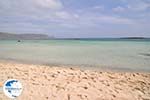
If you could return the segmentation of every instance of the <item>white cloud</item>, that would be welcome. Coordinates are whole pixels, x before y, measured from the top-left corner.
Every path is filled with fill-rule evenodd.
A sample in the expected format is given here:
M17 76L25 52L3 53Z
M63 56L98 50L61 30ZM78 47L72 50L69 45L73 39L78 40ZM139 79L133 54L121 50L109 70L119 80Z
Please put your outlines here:
M63 5L62 4L59 0L33 0L34 2L35 3L42 7L52 9L61 9Z
M144 11L150 8L150 2L148 2L144 0L120 0L127 5L125 6L127 7L122 7L121 10L123 8L129 11Z
M132 20L127 18L118 17L110 16L100 16L99 19L101 21L103 21L107 23L120 24L133 24L136 23Z
M125 11L125 8L120 6L119 6L115 8L113 8L113 11L117 12L121 12Z
M80 16L79 15L74 13L74 16L77 20Z
M62 11L54 13L56 14L56 17L64 19L68 19L72 18L71 14L65 11Z
M134 11L144 11L148 9L149 7L150 9L150 4L142 2L136 3L135 1L135 4L130 4L128 5L128 9Z
M104 10L104 6L100 5L102 6L94 6L93 9Z
M49 11L53 11L63 9L63 7L62 3L58 0L4 0L0 1L0 13L7 14L5 13L10 14L15 14L17 13L21 15L20 13L25 14L23 13L27 14L25 13L31 13L29 14L34 13L43 12L43 13L49 10Z
M75 13L71 13L66 11L59 11L55 13L56 17L55 15L56 18L67 19L78 19L79 17L79 15Z

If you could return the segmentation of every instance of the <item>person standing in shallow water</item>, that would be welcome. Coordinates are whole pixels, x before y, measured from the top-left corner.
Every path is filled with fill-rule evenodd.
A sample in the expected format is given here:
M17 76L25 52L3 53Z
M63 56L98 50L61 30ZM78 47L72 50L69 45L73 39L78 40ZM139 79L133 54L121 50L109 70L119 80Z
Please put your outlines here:
M21 42L21 40L18 40L18 42Z

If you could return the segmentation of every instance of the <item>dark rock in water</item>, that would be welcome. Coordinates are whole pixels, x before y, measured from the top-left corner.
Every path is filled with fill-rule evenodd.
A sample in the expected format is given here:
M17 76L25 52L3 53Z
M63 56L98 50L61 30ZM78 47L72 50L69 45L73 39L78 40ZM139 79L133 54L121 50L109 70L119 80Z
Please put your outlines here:
M150 56L150 53L141 53L141 55L146 56Z
M18 42L21 42L21 40L18 40Z

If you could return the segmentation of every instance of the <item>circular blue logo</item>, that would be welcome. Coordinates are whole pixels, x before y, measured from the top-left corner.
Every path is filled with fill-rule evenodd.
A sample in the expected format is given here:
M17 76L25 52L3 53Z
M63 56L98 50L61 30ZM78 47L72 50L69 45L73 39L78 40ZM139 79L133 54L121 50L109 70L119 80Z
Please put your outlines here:
M21 93L23 88L22 89L22 84L16 79L10 79L8 80L4 83L3 90L6 96L8 96L8 97L13 99L14 98L18 97Z

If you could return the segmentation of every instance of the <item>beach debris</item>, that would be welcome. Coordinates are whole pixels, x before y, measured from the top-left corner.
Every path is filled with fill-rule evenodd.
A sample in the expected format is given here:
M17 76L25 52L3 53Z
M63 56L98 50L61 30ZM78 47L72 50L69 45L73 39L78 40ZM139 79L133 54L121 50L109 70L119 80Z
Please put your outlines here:
M68 96L68 100L70 100L70 94L66 95Z
M45 98L48 99L48 97Z

